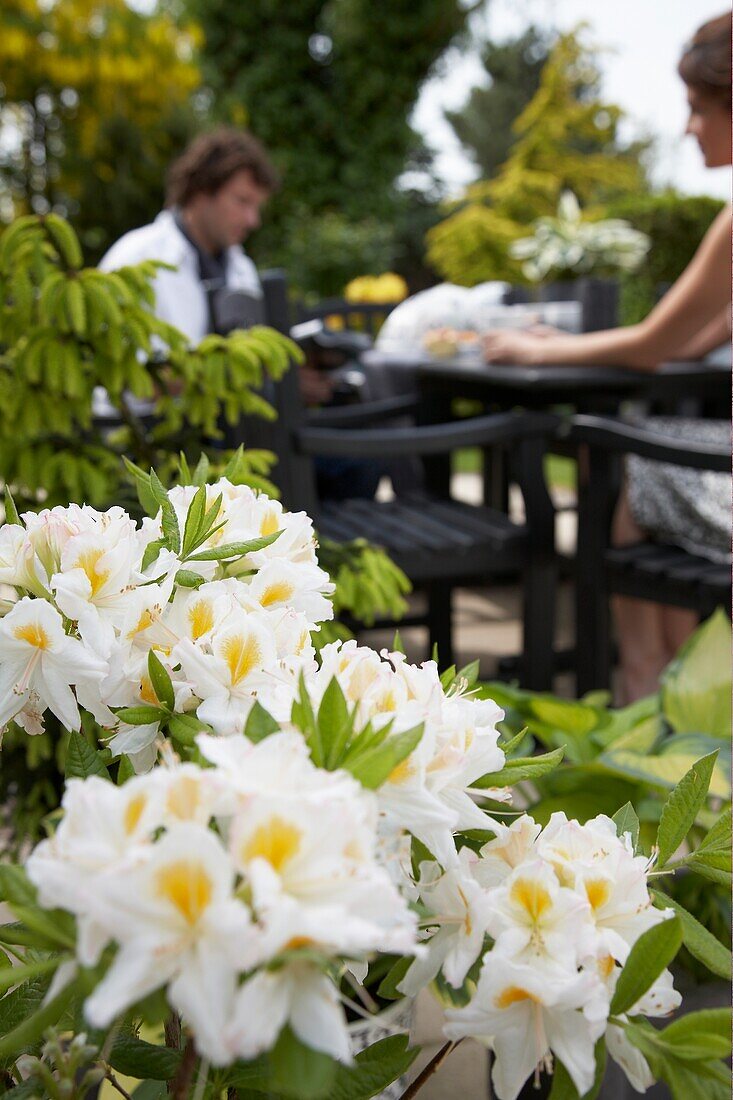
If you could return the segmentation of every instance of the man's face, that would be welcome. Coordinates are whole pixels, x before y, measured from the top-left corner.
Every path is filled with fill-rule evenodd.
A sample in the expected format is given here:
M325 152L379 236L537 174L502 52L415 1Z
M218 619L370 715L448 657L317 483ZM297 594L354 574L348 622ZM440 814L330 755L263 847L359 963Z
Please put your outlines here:
M197 230L208 248L215 252L243 242L250 233L260 225L260 211L270 192L257 184L248 170L242 170L233 175L214 195L198 194L192 202L190 213Z

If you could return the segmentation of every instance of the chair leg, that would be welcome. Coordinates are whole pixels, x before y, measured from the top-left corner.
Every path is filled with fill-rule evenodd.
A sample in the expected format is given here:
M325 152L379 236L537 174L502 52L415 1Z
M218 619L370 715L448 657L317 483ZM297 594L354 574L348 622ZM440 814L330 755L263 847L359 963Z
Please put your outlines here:
M452 618L452 586L445 582L432 582L427 588L428 607L427 618L430 646L430 657L434 649L437 645L439 667L442 671L454 664Z
M530 562L524 574L523 640L522 673L522 688L546 692L551 689L554 669L554 640L556 596L558 569L554 559Z

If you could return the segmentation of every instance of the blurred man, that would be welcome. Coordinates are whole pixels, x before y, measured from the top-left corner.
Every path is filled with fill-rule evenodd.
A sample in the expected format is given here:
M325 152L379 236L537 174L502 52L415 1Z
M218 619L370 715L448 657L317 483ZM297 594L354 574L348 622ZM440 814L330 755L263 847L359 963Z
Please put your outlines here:
M195 346L205 335L261 321L261 290L256 268L242 248L242 243L260 223L262 207L278 185L277 175L261 144L246 132L224 128L197 137L170 169L167 182L166 206L153 223L127 233L106 253L99 266L105 272L153 258L172 265L177 270L159 272L154 284L157 315L183 332Z

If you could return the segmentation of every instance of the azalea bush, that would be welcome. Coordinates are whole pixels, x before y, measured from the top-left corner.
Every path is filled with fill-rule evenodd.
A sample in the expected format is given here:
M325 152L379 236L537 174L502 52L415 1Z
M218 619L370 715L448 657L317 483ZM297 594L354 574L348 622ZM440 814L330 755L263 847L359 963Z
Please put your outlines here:
M563 757L561 766L519 784L516 795L536 820L545 824L559 807L581 821L600 812L613 813L617 805L628 802L638 815L643 849L652 852L666 798L698 760L706 759L711 802L698 809L685 856L680 856L681 875L661 880L658 888L670 896L670 904L681 904L685 911L685 947L678 961L700 982L714 974L725 980L730 974L731 864L726 832L730 812L731 718L730 620L721 608L697 629L662 676L659 692L625 708L611 709L605 693L593 693L577 702L498 683L484 685L483 691L506 710L502 730L507 736L526 731L510 765L520 770L526 757L539 749ZM720 835L724 841L722 848L714 839Z
M658 1030L648 1020L669 1015L681 1002L668 969L687 934L687 917L652 886L680 865L676 853L705 807L714 759L697 760L663 805L653 848L646 850L632 806L579 823L558 809L544 825L511 804L511 787L559 764L557 751L516 762L524 730L507 739L499 731L504 711L475 690L476 667L440 672L433 661L415 667L399 651L376 653L352 641L327 643L316 660L314 638L332 612L329 577L318 565L311 521L259 492L227 481L166 489L152 472L139 489L155 503L154 514L137 523L122 508L58 507L19 516L10 497L0 544L5 600L0 626L0 721L31 741L44 730L64 745L64 797L24 864L0 864L0 895L16 918L0 927L0 1064L7 1096L83 1096L82 1085L123 1074L140 1081L140 1096L363 1098L374 1095L407 1070L416 1053L399 1033L355 1053L345 1007L360 1019L373 1017L375 973L381 998L411 998L429 984L447 1007L443 1056L467 1035L488 1043L494 1053L493 1083L499 1100L512 1100L532 1075L552 1072L556 1097L593 1096L609 1053L639 1089L662 1077L677 1097L689 1097L690 1081L705 1080L706 1095L723 1095L730 1014L693 1013ZM711 829L692 861L726 847L727 825Z
M627 222L619 219L592 220L584 217L576 197L571 191L565 191L560 198L556 217L540 217L532 225L533 235L521 238L511 243L508 251L513 259L522 261L522 274L532 282L541 282L553 279L567 279L585 275L607 276L634 271L641 265L650 247L650 239Z

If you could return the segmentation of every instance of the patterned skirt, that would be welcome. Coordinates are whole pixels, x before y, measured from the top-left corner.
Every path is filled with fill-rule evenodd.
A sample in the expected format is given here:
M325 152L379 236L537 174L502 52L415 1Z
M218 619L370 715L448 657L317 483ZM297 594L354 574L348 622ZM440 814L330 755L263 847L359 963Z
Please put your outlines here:
M661 541L681 546L689 551L717 562L726 563L731 561L731 495L733 483L730 474L686 468L629 454L626 468L629 503L634 520L652 537ZM651 417L635 422L651 431L672 437L678 441L730 445L731 425L726 421L677 418Z

